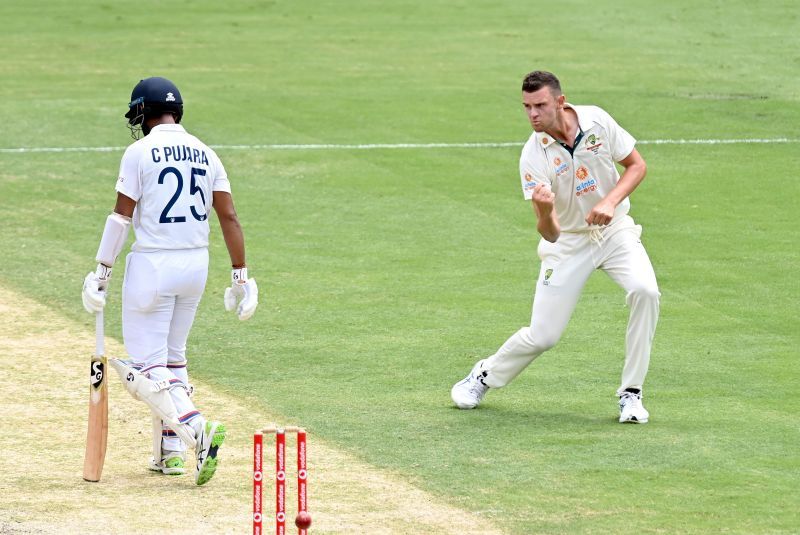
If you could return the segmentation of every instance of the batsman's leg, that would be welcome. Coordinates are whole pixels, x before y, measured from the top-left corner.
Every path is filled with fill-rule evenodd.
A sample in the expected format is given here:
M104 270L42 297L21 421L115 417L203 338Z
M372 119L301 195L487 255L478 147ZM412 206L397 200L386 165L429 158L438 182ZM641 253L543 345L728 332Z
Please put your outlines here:
M182 440L167 426L163 422L159 416L154 413L151 416L152 426L153 455L149 463L148 468L152 471L160 472L166 475L182 475L186 473L185 465L186 457L185 451L186 447Z

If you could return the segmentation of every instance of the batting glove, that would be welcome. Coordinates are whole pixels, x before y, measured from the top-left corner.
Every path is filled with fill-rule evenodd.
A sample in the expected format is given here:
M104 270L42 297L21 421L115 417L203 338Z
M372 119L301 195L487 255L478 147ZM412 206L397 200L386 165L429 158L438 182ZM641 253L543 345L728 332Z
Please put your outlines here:
M84 280L82 295L82 299L84 307L89 313L97 313L102 311L106 303L106 292L113 269L102 264L98 264L96 271L88 273Z
M239 319L243 321L249 319L255 312L258 302L258 288L255 279L247 277L247 268L232 269L232 285L224 291L224 303L227 311L231 311L236 310Z

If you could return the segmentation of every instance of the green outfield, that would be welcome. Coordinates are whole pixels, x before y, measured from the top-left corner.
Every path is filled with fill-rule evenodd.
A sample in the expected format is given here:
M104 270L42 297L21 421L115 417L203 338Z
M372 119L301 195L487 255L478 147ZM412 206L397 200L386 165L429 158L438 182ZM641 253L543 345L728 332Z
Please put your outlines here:
M231 267L214 218L210 281L189 343L191 373L251 404L307 426L318 437L512 533L796 533L800 528L797 502L800 468L798 329L800 114L800 16L794 2L667 2L373 1L81 2L36 1L1 3L0 80L0 285L31 296L64 316L94 325L81 306L80 286L93 261L104 219L112 207L121 149L131 141L123 119L132 86L142 77L160 75L174 80L185 98L184 126L212 146L252 146L220 149L247 240L248 263L261 288L261 304L253 320L241 324L223 310L221 295ZM519 101L522 76L538 67L558 73L570 103L601 105L639 140L649 175L632 197L632 215L640 225L662 289L662 309L644 398L652 420L645 426L618 425L615 393L621 369L627 309L623 292L600 272L593 277L561 342L504 390L492 391L476 411L457 411L450 402L449 387L527 321L537 272L535 217L521 195L517 166L521 144L531 132ZM520 146L472 148L259 148L254 145L443 143L520 142ZM121 264L114 277L107 318L109 334L120 339ZM654 140L682 140L784 140L770 143L656 144ZM112 147L109 151L39 152L4 149Z

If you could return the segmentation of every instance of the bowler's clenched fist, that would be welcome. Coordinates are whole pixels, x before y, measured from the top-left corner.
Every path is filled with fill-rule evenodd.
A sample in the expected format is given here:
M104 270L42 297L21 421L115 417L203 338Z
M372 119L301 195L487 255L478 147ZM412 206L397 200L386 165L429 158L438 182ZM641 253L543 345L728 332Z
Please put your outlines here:
M535 186L532 199L541 213L545 214L551 212L553 209L555 196L550 187L546 184L540 182Z
M606 199L604 199L597 203L585 218L586 223L589 225L595 225L604 226L610 224L613 218L616 206L612 202Z

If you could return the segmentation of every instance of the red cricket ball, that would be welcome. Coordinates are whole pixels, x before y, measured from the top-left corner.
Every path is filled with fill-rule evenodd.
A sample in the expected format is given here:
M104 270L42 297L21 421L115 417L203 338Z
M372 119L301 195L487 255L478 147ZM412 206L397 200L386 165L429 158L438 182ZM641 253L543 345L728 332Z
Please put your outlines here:
M295 524L298 528L303 529L307 529L311 526L312 520L311 516L308 512L302 511L298 513L295 519Z

